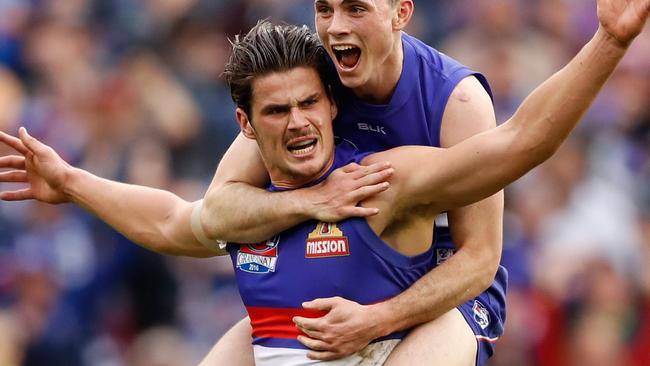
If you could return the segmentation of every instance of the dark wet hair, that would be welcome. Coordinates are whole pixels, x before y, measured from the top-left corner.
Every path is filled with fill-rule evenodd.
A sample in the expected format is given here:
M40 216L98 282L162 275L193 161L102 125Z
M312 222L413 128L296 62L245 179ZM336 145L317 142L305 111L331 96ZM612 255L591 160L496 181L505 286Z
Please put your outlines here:
M252 82L257 77L264 76L274 72L282 72L301 66L312 67L317 71L326 89L329 84L327 80L328 71L327 55L318 38L307 26L283 25L273 25L267 20L261 20L244 36L236 36L232 43L232 52L224 71L225 78L230 87L232 98L236 105L241 108L250 116L252 93Z

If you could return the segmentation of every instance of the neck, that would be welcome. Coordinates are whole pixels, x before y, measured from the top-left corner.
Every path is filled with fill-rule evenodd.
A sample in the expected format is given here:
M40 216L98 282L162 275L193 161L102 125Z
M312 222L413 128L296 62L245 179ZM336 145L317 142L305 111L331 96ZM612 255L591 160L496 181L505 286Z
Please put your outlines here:
M402 44L401 31L394 36L393 47L387 58L381 62L367 83L352 90L355 95L362 100L368 103L375 104L385 104L389 103L400 79L403 68L404 53Z
M286 171L279 169L270 169L267 163L267 170L269 174L271 182L275 187L283 189L292 190L308 186L322 178L329 170L333 166L335 154L333 153L328 161L319 172L311 175L296 174L292 172Z

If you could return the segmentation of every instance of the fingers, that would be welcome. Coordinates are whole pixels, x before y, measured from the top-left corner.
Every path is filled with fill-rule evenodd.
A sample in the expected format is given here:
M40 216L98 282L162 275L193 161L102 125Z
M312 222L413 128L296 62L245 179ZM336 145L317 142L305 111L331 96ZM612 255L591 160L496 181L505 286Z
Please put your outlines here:
M297 316L292 319L294 323L299 329L308 334L315 332L320 332L319 319L321 318L311 318L299 317Z
M33 199L35 198L33 192L30 188L20 190L12 191L0 192L0 200L7 201L16 201Z
M372 164L365 166L361 166L353 172L356 179L364 178L362 177L366 176L371 175L375 173L381 172L390 168L391 164L388 162L380 162Z
M8 155L10 156L6 156L0 157L0 168L7 168L20 169L24 170L25 168L25 158L22 156L12 155Z
M391 177L394 173L394 169L390 167L383 169L369 173L358 180L359 184L364 186L373 185L379 183L384 182Z
M28 153L29 151L27 148L20 139L17 138L1 131L0 132L0 141L11 147L15 150L24 155Z
M297 323L296 322L296 327L302 332L311 338L321 340L323 340L323 332L320 331L315 329L310 329L302 326Z
M342 171L346 173L351 173L358 170L361 167L358 164L353 162L354 163L350 163L341 168Z
M303 303L302 304L303 308L307 309L316 310L327 311L331 309L335 304L335 299L337 298L319 298Z
M27 181L27 173L23 170L11 170L13 171L1 172L0 173L0 182L9 183L26 183Z
M360 202L376 194L387 190L391 185L387 182L382 182L372 185L366 185L359 188L352 192L352 199L357 202Z
M324 351L328 350L332 347L331 346L325 342L321 340L313 339L303 336L299 336L298 335L297 340L304 345L309 348L316 351Z
M378 214L381 211L377 208L371 208L361 207L357 206L359 207L354 207L347 210L341 213L341 216L348 217L360 217L360 218L373 216Z
M317 352L315 352L311 351L313 352L308 352L307 357L310 359L315 360L326 361L335 360L344 357L344 355L342 354L337 353L329 351Z
M28 149L32 151L36 154L42 154L46 152L47 146L42 143L35 138L28 134L27 130L23 126L19 130L19 134L20 140Z

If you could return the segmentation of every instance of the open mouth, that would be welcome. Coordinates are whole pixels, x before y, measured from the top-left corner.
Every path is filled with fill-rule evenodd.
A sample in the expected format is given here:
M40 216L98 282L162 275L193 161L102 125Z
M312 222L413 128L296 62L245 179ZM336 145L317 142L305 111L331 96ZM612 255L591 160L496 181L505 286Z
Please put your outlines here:
M361 53L361 49L355 46L351 45L336 45L331 47L340 67L348 70L352 69L358 64L360 57Z
M318 140L315 138L303 140L287 145L287 149L294 155L304 155L308 154L314 150Z

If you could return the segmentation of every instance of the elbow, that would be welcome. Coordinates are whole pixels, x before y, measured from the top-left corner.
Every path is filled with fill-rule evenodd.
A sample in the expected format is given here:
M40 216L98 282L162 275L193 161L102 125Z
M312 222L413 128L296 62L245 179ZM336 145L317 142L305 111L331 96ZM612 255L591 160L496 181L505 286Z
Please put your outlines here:
M523 168L527 171L543 163L556 153L562 143L552 136L534 132L535 131L522 131L516 135L509 151L511 152L511 156L523 157L525 159Z
M215 240L229 240L228 236L229 232L226 228L223 218L226 217L223 213L225 210L220 203L224 202L227 193L225 186L220 186L215 188L210 189L206 194L203 201L203 206L200 213L200 223L208 239Z
M491 286L494 281L496 275L500 264L501 255L500 250L485 250L481 257L479 261L480 270L478 271L478 275L476 279L476 295L480 294L486 290Z

